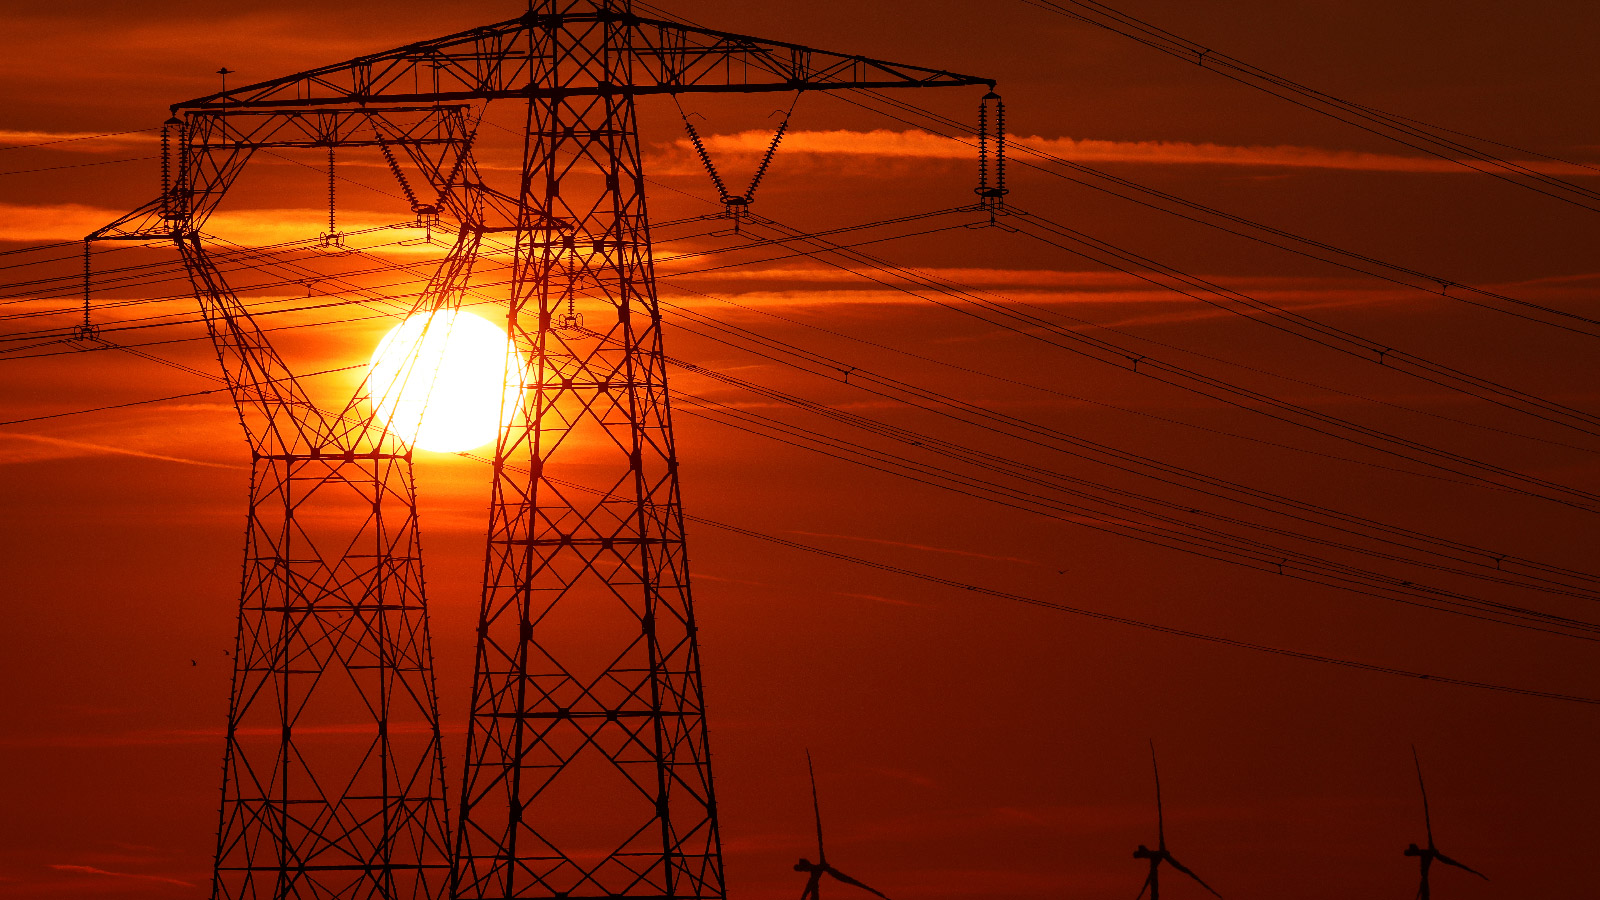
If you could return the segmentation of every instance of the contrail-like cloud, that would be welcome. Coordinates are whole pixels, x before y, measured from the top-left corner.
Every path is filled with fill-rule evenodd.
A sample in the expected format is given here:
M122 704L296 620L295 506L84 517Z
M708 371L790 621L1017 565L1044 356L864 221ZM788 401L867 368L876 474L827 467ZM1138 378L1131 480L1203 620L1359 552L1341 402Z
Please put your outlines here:
M295 241L312 241L328 228L326 208L284 208L280 209L243 209L218 212L207 221L206 232L246 246L266 246ZM124 212L79 204L22 205L0 203L0 241L22 242L75 241L111 222ZM351 231L404 225L408 214L340 210L340 230ZM393 241L421 236L419 228L398 228L374 240Z
M131 146L155 143L160 137L149 129L111 134L106 133L0 129L0 149L38 146L43 149L77 152L95 153L115 149L125 149Z
M22 432L0 432L0 439L12 438L35 442L74 450L85 451L87 455L123 455L204 467L228 469L243 469L241 465L221 463L149 452L132 448L86 442ZM0 454L0 464L5 464L6 458Z
M156 882L189 887L195 887L193 883L163 876L147 875L111 871L91 866L66 864L49 864L48 868L58 871Z
M1258 146L1176 141L1127 141L1009 136L1009 143L1078 162L1287 168L1410 173L1464 173L1470 170L1456 162L1444 159L1288 145ZM975 151L969 145L922 130L827 131L793 131L786 134L780 152L933 159L970 159ZM708 135L704 142L711 153L764 154L772 139L771 132L752 130L731 134ZM1558 162L1540 160L1515 163L1538 173L1568 177L1600 175L1600 170Z

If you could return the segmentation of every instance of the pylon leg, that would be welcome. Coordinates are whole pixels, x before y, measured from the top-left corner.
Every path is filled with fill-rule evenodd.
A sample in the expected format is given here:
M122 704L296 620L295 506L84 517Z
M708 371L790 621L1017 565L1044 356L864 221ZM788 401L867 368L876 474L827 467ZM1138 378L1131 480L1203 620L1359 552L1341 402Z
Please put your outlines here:
M467 760L456 847L455 895L462 898L722 898L725 892L692 602L633 99L618 95L534 100L530 106L517 265L510 304L511 333L528 367L522 406L497 445ZM597 22L582 35L554 28L538 34L535 58L565 61L540 75L557 89L565 78L631 83L629 54L595 49L602 42L620 42L625 23ZM561 318L574 301L587 327ZM615 72L579 72L608 59Z
M250 503L212 895L215 900L306 898L437 900L447 891L448 844L442 761L410 452L345 428L351 439L338 443L328 420L311 405L195 241L184 244L185 257L252 449Z

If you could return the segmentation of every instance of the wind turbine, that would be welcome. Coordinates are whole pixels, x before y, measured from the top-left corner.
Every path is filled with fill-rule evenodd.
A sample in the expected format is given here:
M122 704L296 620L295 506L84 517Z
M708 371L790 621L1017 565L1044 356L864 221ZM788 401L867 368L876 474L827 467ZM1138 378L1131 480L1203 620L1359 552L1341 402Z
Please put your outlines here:
M1487 876L1439 852L1435 846L1431 825L1431 818L1425 784L1420 766L1420 759L1413 744L1412 750L1422 795L1427 835L1427 848L1420 848L1414 843L1410 844L1404 852L1404 856L1414 856L1419 858L1420 870L1420 885L1417 897L1421 900L1430 900L1430 885L1429 878L1431 865L1435 861L1465 870L1487 881Z
M1149 873L1137 898L1143 898L1147 890L1151 900L1159 900L1159 878L1160 866L1164 862L1191 878L1213 895L1221 899L1221 895L1191 870L1176 860L1167 849L1164 833L1164 813L1162 804L1159 772L1152 740L1151 745L1152 766L1155 778L1158 820L1158 847L1153 851L1141 843L1133 855L1135 859L1144 859L1149 861Z
M802 857L794 867L795 871L808 873L808 879L800 900L820 900L820 884L824 874L844 883L863 889L885 900L890 900L887 896L873 888L837 870L827 862L824 847L822 825L813 764L808 749L806 753L811 784L818 843L818 862L814 863Z

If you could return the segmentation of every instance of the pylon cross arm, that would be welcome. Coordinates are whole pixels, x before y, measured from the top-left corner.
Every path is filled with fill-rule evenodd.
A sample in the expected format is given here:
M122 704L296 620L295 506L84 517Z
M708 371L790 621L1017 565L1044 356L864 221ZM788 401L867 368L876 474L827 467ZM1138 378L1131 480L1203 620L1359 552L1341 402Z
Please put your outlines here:
M995 85L991 79L642 17L606 9L590 9L549 15L535 14L173 104L173 110L321 107L358 104L554 98L587 95L635 95L689 93L746 93L776 91ZM551 43L570 45L593 44L596 28L603 29L607 46L633 55L632 82L623 85L611 79L600 56L591 59L595 78L568 78L561 85L536 84L537 74L552 53Z

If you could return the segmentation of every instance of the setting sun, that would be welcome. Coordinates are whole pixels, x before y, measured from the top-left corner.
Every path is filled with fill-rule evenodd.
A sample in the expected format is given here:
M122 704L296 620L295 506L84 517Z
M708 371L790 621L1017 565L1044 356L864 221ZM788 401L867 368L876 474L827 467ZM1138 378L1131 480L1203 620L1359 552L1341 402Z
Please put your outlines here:
M508 420L517 400L517 390L504 388L504 371L512 348L504 331L480 316L457 310L443 310L412 316L393 328L379 343L369 364L368 385L371 402L393 433L417 447L436 452L457 452L482 446L494 441L503 411Z

